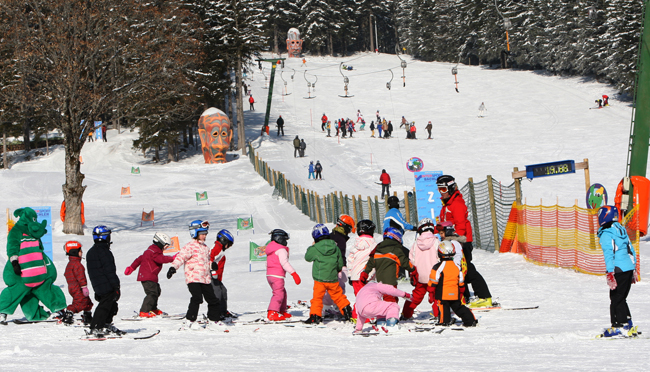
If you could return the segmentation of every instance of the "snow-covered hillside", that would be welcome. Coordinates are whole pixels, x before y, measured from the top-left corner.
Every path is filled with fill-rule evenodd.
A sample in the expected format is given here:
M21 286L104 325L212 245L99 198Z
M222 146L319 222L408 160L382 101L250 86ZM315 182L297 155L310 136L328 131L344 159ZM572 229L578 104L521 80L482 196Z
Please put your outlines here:
M272 188L256 174L246 156L222 165L206 165L198 153L171 164L154 164L131 148L137 133L108 130L108 142L87 143L82 151L86 190L84 197L87 227L84 236L64 236L60 220L54 221L54 261L59 273L58 283L69 298L63 273L67 260L61 247L66 240L78 239L87 251L92 245L91 228L102 223L113 229L113 249L123 290L115 325L127 331L161 330L160 335L148 340L79 341L84 329L48 324L0 326L0 369L37 371L138 370L178 371L183 370L376 370L381 371L450 369L473 370L547 370L642 369L648 366L648 339L601 341L592 337L609 323L609 301L605 278L534 265L515 254L493 254L475 250L474 262L503 306L539 305L539 310L479 312L479 328L440 333L404 333L387 337L353 338L351 325L318 329L291 328L280 325L236 325L223 329L179 332L180 320L122 321L139 310L144 294L135 274L126 277L122 271L149 245L156 230L179 236L181 245L190 241L186 223L197 218L212 223L208 242L213 242L217 229L226 228L235 233L237 217L254 216L256 233L241 231L228 255L224 277L231 312L261 311L242 317L251 320L266 310L271 294L262 263L254 263L249 273L248 240L265 243L270 229L281 228L290 232L291 262L304 281L298 286L287 280L289 303L312 298L311 266L302 258L311 241L312 222L287 201L272 198ZM589 110L603 93L615 98L612 88L586 79L553 77L541 73L459 66L459 93L455 93L450 64L411 61L406 70L406 87L402 87L397 56L360 54L350 58L308 58L305 68L298 59L286 60L284 77L290 95L282 97L283 83L276 73L271 123L281 114L285 119L285 137L277 138L272 124L271 137L259 138L266 100L263 76L256 69L250 82L258 111L246 111L247 135L263 160L298 184L322 193L339 190L349 194L378 195L381 189L375 184L382 168L391 173L395 191L410 190L414 182L404 163L412 156L423 158L426 170L439 170L454 175L462 185L470 177L480 181L488 174L509 185L513 167L564 159L590 160L592 182L600 182L612 193L624 172L631 110L628 103L611 98L609 108ZM46 156L13 165L12 169L0 171L2 209L49 205L58 217L64 179L63 149L59 147ZM353 139L326 138L320 129L320 116L354 118L360 109L369 125L377 110L395 125L403 116L417 124L419 140L407 140L397 124L392 140L371 139L369 130L355 133ZM523 191L529 203L572 205L575 199L584 207L584 176L580 173L524 182ZM160 308L169 313L185 313L190 296L180 272L170 280L161 275ZM650 272L642 263L642 282L633 286L629 298L630 310L641 331L646 332L650 307L648 280ZM307 181L308 160L319 160L324 164L323 181ZM307 157L294 159L291 141L297 135L307 140ZM355 67L347 73L351 98L343 98L343 79L337 68L341 62ZM314 99L308 100L304 71L319 76ZM141 212L155 209L155 226L140 226ZM197 206L194 192L208 191L210 205ZM433 121L434 140L424 140L427 121ZM130 185L132 198L120 198L120 187ZM390 91L386 89L391 67L396 77ZM482 101L488 109L486 117L476 117ZM414 242L413 232L404 236L407 247ZM650 249L645 241L641 248L642 261ZM141 175L130 175L131 166L140 167ZM7 259L4 249L0 249L0 265ZM0 246L6 247L6 235L0 235ZM409 292L412 287L406 282L399 287ZM10 319L23 317L19 309ZM352 288L347 288L348 297L353 301ZM290 67L297 71L292 83ZM417 308L426 314L426 303ZM294 316L308 315L295 309Z

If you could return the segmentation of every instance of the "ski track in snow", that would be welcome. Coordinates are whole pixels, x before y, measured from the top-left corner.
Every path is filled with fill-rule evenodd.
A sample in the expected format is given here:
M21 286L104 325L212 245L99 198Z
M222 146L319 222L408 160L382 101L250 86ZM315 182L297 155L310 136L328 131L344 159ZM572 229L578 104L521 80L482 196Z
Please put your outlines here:
M80 341L84 329L51 324L0 326L0 369L29 371L146 370L170 371L210 369L282 371L289 370L407 370L428 371L436 368L481 371L643 369L648 366L649 340L593 340L594 336L609 324L609 300L605 279L556 268L537 266L514 254L495 254L474 250L474 262L486 280L494 297L504 306L540 305L538 310L481 312L479 328L440 333L402 333L391 336L352 337L353 325L313 329L266 325L228 326L228 331L178 331L182 321L162 320L130 322L119 319L139 310L144 294L136 274L124 276L123 269L147 248L156 230L178 237L182 246L189 241L187 223L195 218L211 221L210 244L219 228L236 232L236 218L254 216L255 232L241 231L228 255L223 282L228 287L229 309L234 312L261 311L241 317L250 320L263 315L272 294L265 278L264 263L254 262L249 273L248 240L265 243L271 229L282 228L290 232L290 261L304 282L297 287L289 276L286 281L289 303L312 298L311 265L303 260L314 223L286 200L272 198L273 187L256 174L246 156L222 165L203 165L203 156L191 148L178 163L157 164L131 148L137 133L108 130L108 142L87 143L82 150L85 193L86 228L84 236L65 236L58 215L64 180L64 154L61 146L51 147L49 156L14 163L11 170L0 170L3 209L47 205L52 206L54 262L59 273L57 281L70 301L63 274L67 260L60 248L66 240L78 239L86 252L92 245L91 228L102 223L113 229L113 248L122 290L116 324L119 328L144 334L160 329L160 335L148 340ZM416 155L424 160L425 170L441 170L455 176L461 185L471 176L478 183L488 174L508 185L513 167L560 160L590 158L591 181L605 184L612 200L616 185L624 173L631 112L629 103L611 99L611 108L588 110L602 93L614 97L612 87L580 78L561 78L542 73L460 65L458 75L460 93L455 93L450 63L409 63L406 72L406 87L402 87L401 70L397 56L362 54L350 58L308 57L308 71L319 76L314 100L305 100L306 90L300 59L288 59L284 65L297 69L294 81L285 75L290 96L281 97L283 86L277 78L270 121L271 137L258 138L263 119L267 90L257 69L250 83L259 111L245 111L247 138L254 143L260 157L294 183L323 194L334 191L374 198L382 190L376 183L382 168L389 172L398 195L413 188L412 176L405 168L406 159ZM580 173L523 182L523 193L529 204L584 204L584 175ZM185 313L190 297L181 272L168 281L165 266L160 277L162 292L158 307L169 313ZM319 125L324 111L331 120L344 116L355 119L359 108L366 119L366 131L357 132L352 139L326 138ZM648 332L650 270L641 264L643 281L633 286L629 298L631 312L641 331ZM377 110L395 125L393 140L370 138L369 126ZM347 71L351 99L339 98L344 86L337 66L353 59L354 71ZM398 125L402 115L416 123L418 140L406 140ZM312 159L323 162L323 182L307 181L307 166ZM307 141L306 158L293 159L292 141L296 134ZM155 227L139 222L141 211L155 209ZM284 138L277 139L274 129L278 113L286 119ZM195 192L208 191L210 205L196 206ZM120 186L130 185L132 198L120 198ZM434 140L425 140L427 121L432 120ZM475 117L482 101L488 109L486 118ZM384 86L390 78L389 67L395 75L390 92ZM404 245L411 247L415 235L407 232ZM131 166L141 167L141 176L130 175ZM647 242L642 242L641 260L649 251ZM307 310L293 310L294 316L308 316ZM6 250L0 249L0 263L6 263ZM399 288L411 292L409 283L400 283ZM6 247L6 235L0 234L0 246ZM426 301L417 310L431 311ZM8 319L22 318L20 309ZM354 300L352 288L347 286L348 298Z

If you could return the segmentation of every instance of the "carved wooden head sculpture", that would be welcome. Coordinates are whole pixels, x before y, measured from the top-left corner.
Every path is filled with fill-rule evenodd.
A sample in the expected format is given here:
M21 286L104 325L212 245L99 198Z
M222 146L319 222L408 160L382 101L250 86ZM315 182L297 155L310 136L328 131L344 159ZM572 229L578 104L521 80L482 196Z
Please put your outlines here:
M215 108L208 108L201 116L198 122L198 129L201 140L203 154L205 159L205 163L226 163L226 153L229 148L233 133L230 121L226 114L220 110Z

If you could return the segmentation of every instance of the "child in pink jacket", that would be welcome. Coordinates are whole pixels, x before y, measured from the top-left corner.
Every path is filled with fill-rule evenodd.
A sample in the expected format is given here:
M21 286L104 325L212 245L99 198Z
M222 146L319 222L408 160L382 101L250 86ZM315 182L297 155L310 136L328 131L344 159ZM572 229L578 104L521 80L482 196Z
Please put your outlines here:
M427 287L430 274L433 266L439 261L437 253L439 243L440 243L439 237L435 233L435 225L432 220L425 218L419 222L417 231L418 236L409 254L409 259L416 269L417 275L411 275L411 284L415 287L412 292L413 298L412 302L405 302L402 312L402 320L407 320L412 318L415 309L423 300L427 292ZM438 318L438 306L434 303L432 306L433 315Z
M353 288L355 297L364 285L360 280L360 274L364 270L370 254L375 248L377 244L373 237L376 226L372 220L360 220L357 224L357 232L358 236L355 241L354 245L347 258L347 264L349 277L349 281ZM356 304L354 305L352 316L353 318L357 319ZM370 273L369 278L374 277L374 271Z
M267 264L267 280L272 290L272 297L268 309L267 318L271 321L280 321L285 320L291 317L287 312L287 293L285 287L285 273L289 273L293 278L297 286L302 282L300 278L288 261L289 257L289 249L287 246L287 240L289 240L289 234L280 229L275 229L270 233L272 241L266 246Z
M361 332L366 319L376 317L386 319L386 325L390 327L395 327L399 321L398 318L400 309L398 304L394 302L383 301L383 296L388 295L396 297L402 297L409 301L412 299L412 295L390 285L374 282L365 285L359 292L356 297L357 316L358 315L355 332ZM377 324L381 324L380 319Z

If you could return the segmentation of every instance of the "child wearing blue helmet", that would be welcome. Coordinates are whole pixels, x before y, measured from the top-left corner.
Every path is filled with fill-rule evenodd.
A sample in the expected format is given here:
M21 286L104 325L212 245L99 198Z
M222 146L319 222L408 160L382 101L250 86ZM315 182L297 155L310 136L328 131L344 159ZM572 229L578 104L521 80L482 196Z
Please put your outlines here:
M313 296L310 309L310 318L305 322L308 324L319 324L322 320L323 298L327 292L346 320L350 320L352 315L352 311L350 303L339 284L339 273L345 265L342 253L335 241L330 238L330 233L327 227L322 224L316 224L312 231L312 236L314 240L314 244L307 249L305 256L305 260L309 262L313 262L312 275L314 281Z
M606 329L602 336L607 337L621 336L632 337L637 335L637 327L633 325L630 312L626 300L632 284L636 283L638 277L636 270L636 253L625 229L618 221L620 211L614 206L603 206L598 211L598 218L599 226L598 235L606 267L606 280L609 287L611 328Z

